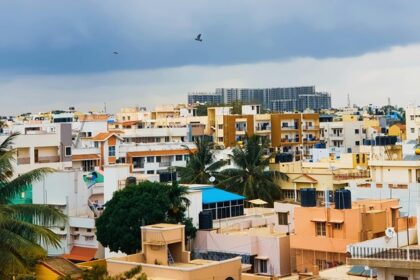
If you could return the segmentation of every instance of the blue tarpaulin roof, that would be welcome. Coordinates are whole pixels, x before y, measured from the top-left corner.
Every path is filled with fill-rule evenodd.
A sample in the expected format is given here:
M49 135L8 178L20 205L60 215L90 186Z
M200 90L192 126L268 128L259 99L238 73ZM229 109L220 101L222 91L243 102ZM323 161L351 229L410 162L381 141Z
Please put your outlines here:
M206 204L211 203L223 202L227 201L236 200L241 200L245 199L245 197L240 195L222 190L215 187L210 187L206 188L202 188L202 203Z

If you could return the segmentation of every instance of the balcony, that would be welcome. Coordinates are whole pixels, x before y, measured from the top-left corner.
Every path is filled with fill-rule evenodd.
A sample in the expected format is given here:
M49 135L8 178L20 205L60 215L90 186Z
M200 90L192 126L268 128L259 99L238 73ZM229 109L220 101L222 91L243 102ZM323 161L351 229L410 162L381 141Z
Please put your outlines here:
M282 138L281 141L281 143L295 143L293 144L299 143L299 139L298 138L294 139Z
M315 125L309 126L310 125L305 125L301 128L304 130L318 130L321 128L318 126L313 126Z
M163 162L159 162L159 167L170 167L171 166L171 162L169 161L161 161Z
M293 126L283 126L282 125L281 130L298 130L299 129L298 126L297 126L291 125Z
M420 248L396 248L374 247L355 246L351 246L347 262L350 265L367 265L373 267L388 267L397 268L420 269Z
M17 158L17 164L19 165L30 164L30 158L28 157L19 157L21 158Z
M35 163L51 163L60 162L60 157L58 156L45 156L41 157L41 156L36 159L38 160L35 160Z
M313 137L311 138L303 138L303 142L305 143L310 142L317 142L321 140L319 138L315 138Z

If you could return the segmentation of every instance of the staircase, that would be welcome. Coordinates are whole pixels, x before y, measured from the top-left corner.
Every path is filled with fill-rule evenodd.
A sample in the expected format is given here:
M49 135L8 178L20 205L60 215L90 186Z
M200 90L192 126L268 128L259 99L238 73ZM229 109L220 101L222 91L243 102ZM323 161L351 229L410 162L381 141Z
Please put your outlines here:
M170 248L167 248L168 258L168 265L173 265L175 263L171 253L169 249Z

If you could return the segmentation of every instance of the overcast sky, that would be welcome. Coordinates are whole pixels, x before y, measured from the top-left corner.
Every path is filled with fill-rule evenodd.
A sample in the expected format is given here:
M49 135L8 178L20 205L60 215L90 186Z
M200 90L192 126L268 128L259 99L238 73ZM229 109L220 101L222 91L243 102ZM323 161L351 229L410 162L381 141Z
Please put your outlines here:
M320 91L331 92L334 106L344 106L350 93L352 103L363 105L371 103L383 105L389 96L392 102L403 106L419 101L420 78L420 1L367 1L259 0L165 1L161 0L145 1L138 0L110 1L74 0L70 1L40 0L33 2L10 0L0 0L0 115L73 107L82 110L101 109L106 101L108 111L115 112L122 106L152 106L162 103L185 102L187 93L194 91L213 91L217 87L279 87L313 85ZM198 32L203 34L203 42L193 41Z

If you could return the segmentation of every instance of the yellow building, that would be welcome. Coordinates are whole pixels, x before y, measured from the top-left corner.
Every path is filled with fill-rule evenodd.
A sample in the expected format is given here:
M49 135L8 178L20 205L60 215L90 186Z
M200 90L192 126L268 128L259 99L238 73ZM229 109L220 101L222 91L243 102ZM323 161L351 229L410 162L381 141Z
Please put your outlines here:
M350 153L348 154L342 154L339 160L325 159L319 162L310 162L298 161L283 163L274 163L270 164L270 170L276 170L286 174L289 179L281 179L277 182L281 188L283 198L298 201L300 200L300 190L306 188L316 188L318 198L322 201L326 190L333 191L348 186L349 182L365 181L370 178L370 174L368 170L368 155L363 153Z
M62 276L70 275L73 279L81 279L82 273L82 269L77 266L71 262L63 258L49 258L40 262L36 266L36 276L38 280L55 280Z
M391 126L390 126L388 130L388 135L391 136L396 136L400 138L401 140L405 140L407 139L406 134L406 125L400 124L395 124Z

